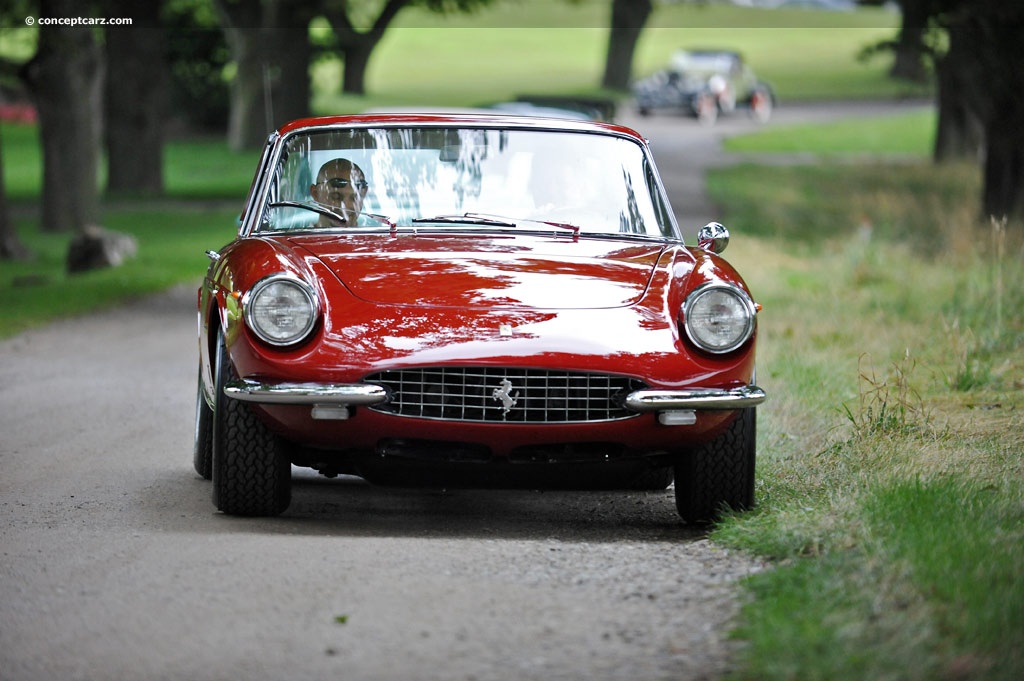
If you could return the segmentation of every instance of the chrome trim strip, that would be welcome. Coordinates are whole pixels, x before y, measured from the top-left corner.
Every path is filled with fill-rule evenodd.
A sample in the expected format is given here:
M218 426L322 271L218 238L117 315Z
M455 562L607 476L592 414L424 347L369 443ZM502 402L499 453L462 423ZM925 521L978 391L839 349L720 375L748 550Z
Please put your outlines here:
M638 390L626 396L625 405L628 409L641 412L694 409L695 410L731 410L752 407L762 403L766 398L766 392L754 384L732 389L695 389L672 391L674 390Z
M366 384L341 384L295 383L266 384L251 380L236 380L228 383L224 389L225 395L240 401L271 404L312 405L316 404L347 405L354 406L376 404L387 400L387 392L382 386Z

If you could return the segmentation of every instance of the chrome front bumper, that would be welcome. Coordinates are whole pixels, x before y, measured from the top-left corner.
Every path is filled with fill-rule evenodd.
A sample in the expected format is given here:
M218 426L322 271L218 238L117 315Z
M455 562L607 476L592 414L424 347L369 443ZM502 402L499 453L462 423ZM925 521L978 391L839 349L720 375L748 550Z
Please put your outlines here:
M732 410L757 406L767 398L764 390L754 385L749 385L731 389L692 389L675 391L671 390L639 390L629 394L625 400L625 406L631 410L641 412L652 412L687 410Z
M237 380L226 384L225 394L232 398L248 402L299 405L325 404L355 406L378 404L387 401L387 391L381 386L373 384L340 384L294 383L266 384L250 380ZM641 390L635 391L626 396L625 405L630 411L649 412L683 410L732 410L757 406L766 399L765 391L753 384L731 389Z
M669 390L639 390L629 394L625 400L626 408L639 412L655 412L661 424L668 426L686 426L695 424L697 411L716 411L733 410L757 406L766 399L766 392L753 384L731 389L693 389L673 391Z
M387 392L383 387L371 384L341 384L295 383L265 384L250 380L238 380L227 383L224 390L226 396L242 401L269 404L300 405L320 405L359 406L381 403L387 400Z

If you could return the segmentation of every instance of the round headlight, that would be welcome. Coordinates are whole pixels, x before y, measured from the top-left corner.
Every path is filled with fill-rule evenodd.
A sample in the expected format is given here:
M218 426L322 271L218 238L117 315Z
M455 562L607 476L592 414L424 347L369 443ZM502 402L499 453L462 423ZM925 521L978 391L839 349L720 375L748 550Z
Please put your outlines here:
M281 346L293 344L302 340L311 332L317 320L318 312L317 300L311 287L303 281L284 275L273 275L258 282L250 291L243 302L245 318L252 331L265 342Z
M754 329L755 307L748 295L737 287L726 284L707 284L692 291L683 304L684 327L687 335L693 343L703 350L714 353L727 353L739 348L751 337Z

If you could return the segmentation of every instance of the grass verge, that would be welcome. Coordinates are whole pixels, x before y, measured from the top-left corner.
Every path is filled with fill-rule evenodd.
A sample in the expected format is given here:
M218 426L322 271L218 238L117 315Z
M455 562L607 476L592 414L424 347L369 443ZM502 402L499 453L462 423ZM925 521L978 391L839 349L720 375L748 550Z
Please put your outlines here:
M1017 679L1024 676L1024 585L1019 568L1024 558L1024 258L1021 227L977 223L977 169L904 163L860 165L829 163L812 167L743 167L715 170L708 182L737 238L729 251L764 306L760 322L760 376L772 399L760 411L758 509L729 519L714 532L715 540L771 558L776 567L752 577L736 636L746 642L737 679Z
M874 118L868 126L863 119L854 119L822 124L809 124L772 127L756 134L738 136L725 140L724 147L728 152L811 154L817 157L844 156L854 155L858 157L901 155L922 160L931 157L936 128L936 113L932 106L923 104L920 109L903 114Z

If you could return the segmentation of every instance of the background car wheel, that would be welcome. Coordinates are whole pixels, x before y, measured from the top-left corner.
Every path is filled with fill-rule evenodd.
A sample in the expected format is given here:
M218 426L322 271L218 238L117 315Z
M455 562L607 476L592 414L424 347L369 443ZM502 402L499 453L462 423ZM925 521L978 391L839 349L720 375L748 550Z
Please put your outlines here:
M203 393L201 367L197 382L197 390L195 424L194 445L194 469L202 477L208 481L212 478L213 423L214 411L208 405Z
M757 89L751 94L750 105L751 116L760 123L764 123L768 121L772 115L773 105L773 101L771 93L764 89Z
M680 459L675 465L675 494L678 513L686 522L705 523L717 520L725 506L735 510L746 510L754 505L754 480L756 445L756 408L748 408L740 411L739 415L722 435Z
M271 516L280 514L289 506L291 495L291 474L290 463L284 454L283 444L253 412L245 402L229 398L224 395L224 386L234 375L227 353L222 335L219 339L216 361L216 382L213 427L213 462L212 469L214 505L226 514L250 516Z
M698 121L703 125L712 125L717 121L719 110L715 97L710 93L705 92L698 95L695 108Z

